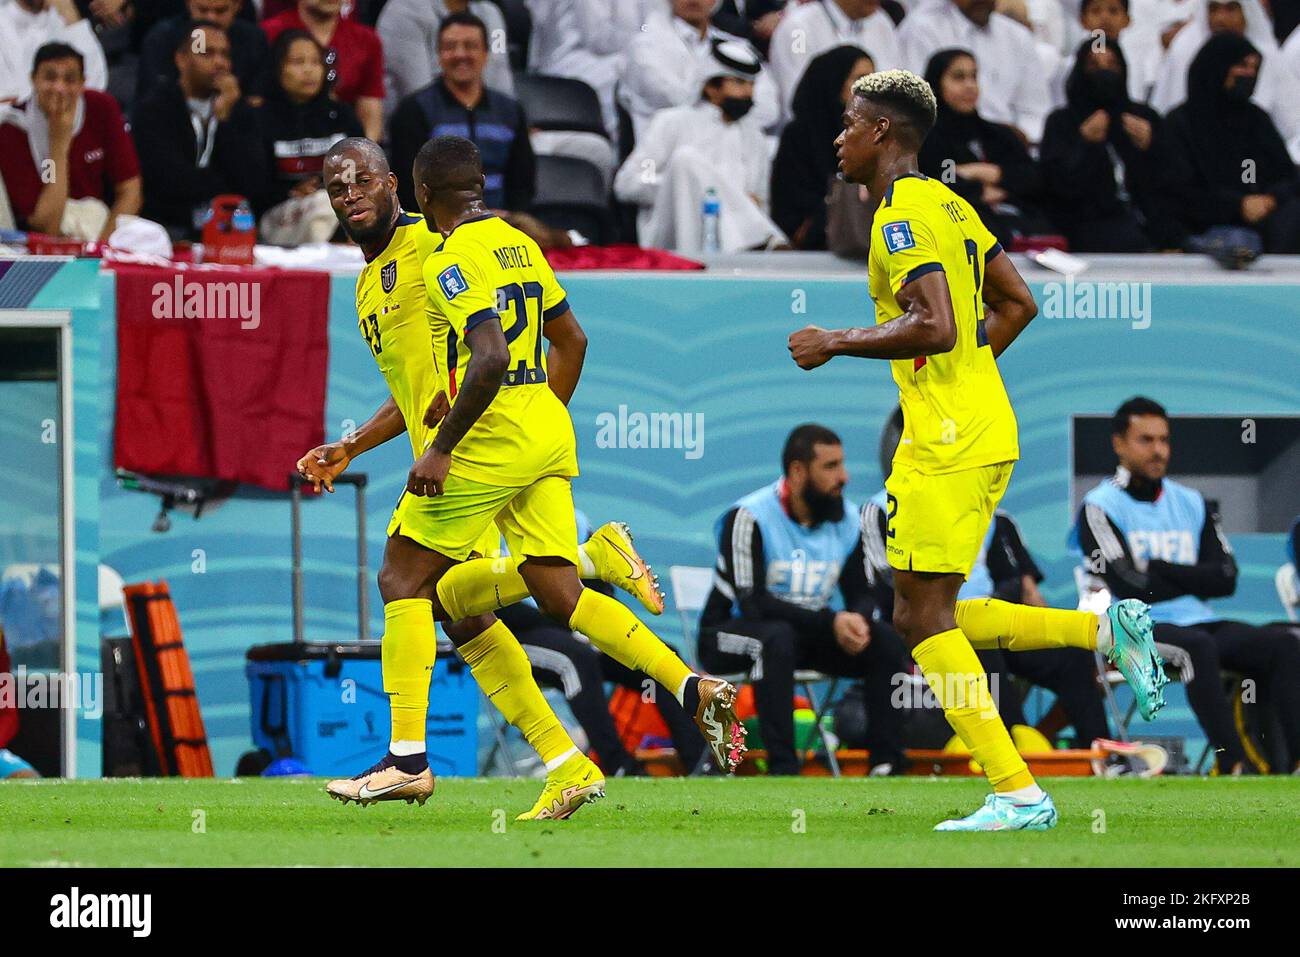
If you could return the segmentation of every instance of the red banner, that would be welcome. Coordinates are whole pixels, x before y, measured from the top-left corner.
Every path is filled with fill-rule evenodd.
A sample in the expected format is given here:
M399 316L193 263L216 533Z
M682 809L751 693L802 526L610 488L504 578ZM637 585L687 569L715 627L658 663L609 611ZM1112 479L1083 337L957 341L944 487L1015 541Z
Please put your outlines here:
M117 384L113 465L138 473L202 477L248 483L274 490L288 490L287 477L299 456L323 441L328 349L329 274L321 271L209 267L157 267L118 263L112 266L116 274L117 338Z

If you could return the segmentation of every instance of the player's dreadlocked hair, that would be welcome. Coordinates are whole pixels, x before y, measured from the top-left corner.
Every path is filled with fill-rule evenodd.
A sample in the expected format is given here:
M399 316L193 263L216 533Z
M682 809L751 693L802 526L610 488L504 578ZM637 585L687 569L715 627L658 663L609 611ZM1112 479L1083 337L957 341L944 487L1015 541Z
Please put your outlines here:
M910 145L918 147L934 126L937 110L935 95L929 84L921 77L907 70L892 69L863 76L854 82L852 89L854 95L885 107L913 131L914 141Z

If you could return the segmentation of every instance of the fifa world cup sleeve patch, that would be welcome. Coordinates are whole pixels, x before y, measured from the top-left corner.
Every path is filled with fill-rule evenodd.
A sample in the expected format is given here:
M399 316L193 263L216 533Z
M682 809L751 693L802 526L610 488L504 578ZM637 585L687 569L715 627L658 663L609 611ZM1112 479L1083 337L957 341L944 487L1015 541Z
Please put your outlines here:
M898 221L882 225L882 232L888 252L895 253L914 248L916 244L908 221Z
M459 265L453 264L441 272L438 277L438 281L446 299L450 301L460 294L468 290L469 286L462 273Z

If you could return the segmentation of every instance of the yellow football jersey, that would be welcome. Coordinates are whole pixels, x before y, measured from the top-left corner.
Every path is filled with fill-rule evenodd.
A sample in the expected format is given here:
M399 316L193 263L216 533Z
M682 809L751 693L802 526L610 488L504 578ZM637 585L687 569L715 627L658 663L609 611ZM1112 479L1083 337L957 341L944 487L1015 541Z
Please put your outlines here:
M403 416L415 457L423 453L432 436L421 419L440 386L434 358L422 264L441 241L441 236L430 231L422 217L401 212L395 232L384 250L365 264L356 283L356 304L359 328Z
M903 285L931 271L943 271L950 293L957 330L956 346L949 352L922 358L890 361L904 416L904 429L895 459L926 473L943 473L1012 461L1019 458L1016 420L984 329L982 290L984 267L1002 249L967 201L936 180L915 172L896 179L874 215L869 260L869 291L875 305L877 324L890 321L904 312L895 298Z
M435 365L453 406L471 357L465 334L483 321L499 320L510 348L510 364L499 393L454 450L451 474L493 486L527 486L544 475L576 476L578 472L574 431L568 410L549 388L542 325L569 310L565 293L535 241L491 213L460 223L424 262L424 280L429 300Z

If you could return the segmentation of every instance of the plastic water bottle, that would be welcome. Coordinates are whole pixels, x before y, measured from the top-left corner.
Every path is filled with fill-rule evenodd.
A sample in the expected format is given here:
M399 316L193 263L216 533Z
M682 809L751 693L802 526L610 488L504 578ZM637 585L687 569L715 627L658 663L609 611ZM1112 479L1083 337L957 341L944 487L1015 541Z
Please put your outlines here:
M718 253L720 249L720 216L721 204L715 189L711 188L706 192L702 207L702 252L707 253Z

